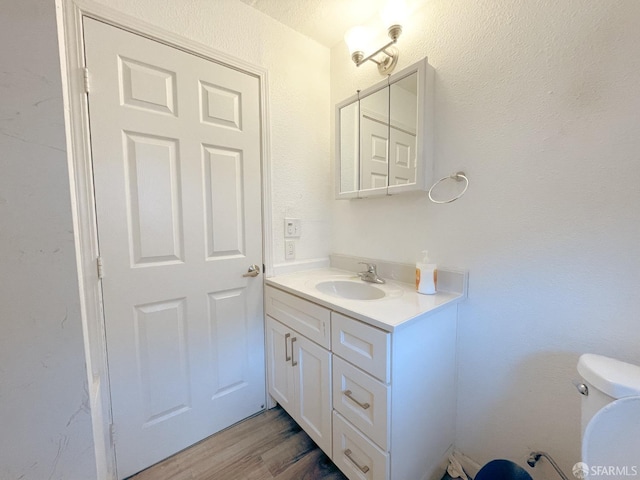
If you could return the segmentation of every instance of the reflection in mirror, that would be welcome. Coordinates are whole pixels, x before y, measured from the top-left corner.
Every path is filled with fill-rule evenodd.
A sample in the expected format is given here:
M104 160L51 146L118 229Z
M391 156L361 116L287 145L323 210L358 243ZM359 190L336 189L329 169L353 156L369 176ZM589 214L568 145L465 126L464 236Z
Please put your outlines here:
M371 190L380 189L382 193L386 194L386 188L388 184L389 165L388 160L389 118L389 89L386 87L360 99L360 147L361 171L360 190Z
M389 185L411 184L416 182L416 154L417 106L417 86L418 74L416 72L390 85L390 120Z
M346 105L340 109L339 127L340 135L340 193L355 192L359 191L359 147L358 108L358 102L356 102Z

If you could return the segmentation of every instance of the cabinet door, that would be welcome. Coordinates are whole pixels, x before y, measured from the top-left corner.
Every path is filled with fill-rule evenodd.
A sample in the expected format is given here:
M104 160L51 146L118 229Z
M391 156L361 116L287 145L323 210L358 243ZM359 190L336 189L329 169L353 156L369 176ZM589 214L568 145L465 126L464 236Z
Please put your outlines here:
M295 366L295 373L296 395L299 402L297 416L292 415L299 424L322 450L330 456L332 451L331 418L331 363L330 352L294 332L292 340L293 348L293 362Z
M385 87L360 100L360 171L361 175L359 196L386 195L389 182L389 143L389 88Z
M295 399L294 369L291 360L292 356L291 339L292 331L280 323L267 316L266 327L267 349L267 357L268 391L277 402L291 415L295 418L296 403Z

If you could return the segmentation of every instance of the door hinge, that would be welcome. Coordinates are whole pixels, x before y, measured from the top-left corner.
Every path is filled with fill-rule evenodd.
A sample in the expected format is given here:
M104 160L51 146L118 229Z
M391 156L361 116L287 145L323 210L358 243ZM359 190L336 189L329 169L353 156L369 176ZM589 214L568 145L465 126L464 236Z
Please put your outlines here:
M87 95L90 91L89 74L89 70L86 66L83 69L83 80L84 90Z
M98 256L97 259L96 264L97 262L97 270L98 278L101 279L103 278L104 274L104 269L102 257Z
M116 431L115 426L113 423L109 425L109 437L111 445L114 446L116 441Z

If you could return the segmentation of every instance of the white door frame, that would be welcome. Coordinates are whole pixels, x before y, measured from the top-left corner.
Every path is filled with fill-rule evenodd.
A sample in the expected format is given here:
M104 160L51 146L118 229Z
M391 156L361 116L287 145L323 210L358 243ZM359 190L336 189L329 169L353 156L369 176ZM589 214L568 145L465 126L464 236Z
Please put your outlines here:
M272 241L270 135L268 108L268 73L266 69L240 60L225 53L124 14L90 0L56 0L56 8L63 92L68 165L82 324L98 480L117 479L115 456L112 439L117 433L112 430L110 397L101 291L97 268L98 246L92 173L88 107L86 88L82 18L87 16L143 36L186 52L249 74L258 78L260 86L263 243L263 260L266 268L264 275L271 275L273 270Z

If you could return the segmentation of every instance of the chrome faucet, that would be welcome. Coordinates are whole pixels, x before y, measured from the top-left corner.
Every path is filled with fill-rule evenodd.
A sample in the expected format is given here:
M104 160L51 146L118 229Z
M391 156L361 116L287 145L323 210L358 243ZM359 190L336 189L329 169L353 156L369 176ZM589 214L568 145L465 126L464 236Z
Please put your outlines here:
M384 284L385 280L379 277L378 277L376 264L373 264L365 262L359 262L359 264L367 265L367 271L359 272L358 274L362 280L367 282L380 284Z

